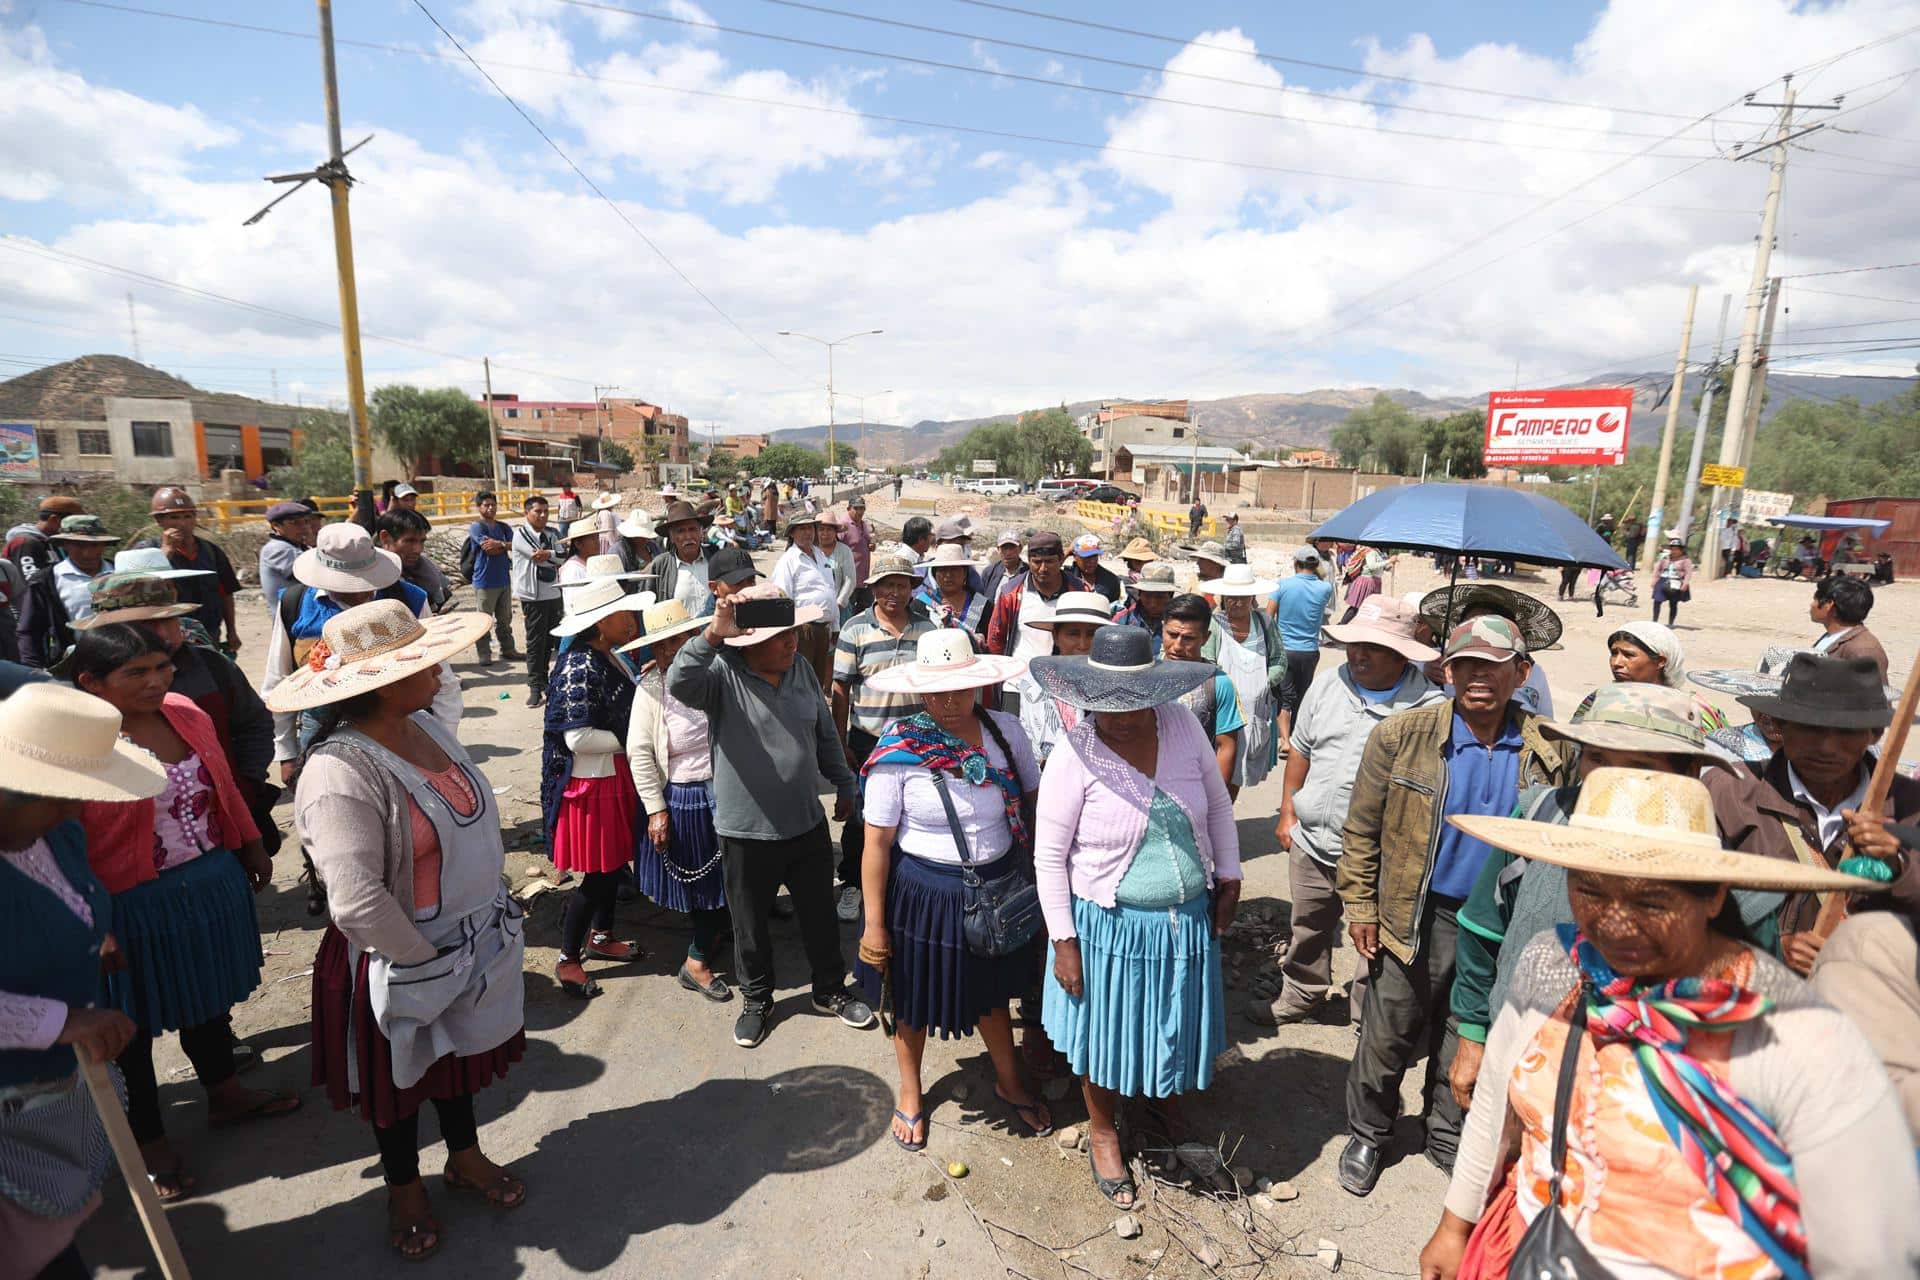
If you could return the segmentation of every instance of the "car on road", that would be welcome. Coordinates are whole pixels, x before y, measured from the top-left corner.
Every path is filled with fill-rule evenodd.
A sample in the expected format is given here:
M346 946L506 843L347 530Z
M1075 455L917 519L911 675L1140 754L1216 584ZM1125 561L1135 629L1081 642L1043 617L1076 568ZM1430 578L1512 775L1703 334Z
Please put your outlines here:
M1139 502L1140 495L1109 484L1097 486L1080 495L1084 500L1104 503L1125 504Z

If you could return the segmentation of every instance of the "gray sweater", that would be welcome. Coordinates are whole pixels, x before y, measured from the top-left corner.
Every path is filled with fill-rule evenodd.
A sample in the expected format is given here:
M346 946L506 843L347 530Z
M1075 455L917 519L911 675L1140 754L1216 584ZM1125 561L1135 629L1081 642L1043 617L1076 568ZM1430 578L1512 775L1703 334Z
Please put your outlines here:
M822 774L850 802L858 784L846 761L823 691L810 664L798 658L777 686L750 671L738 649L710 644L703 631L683 646L667 674L667 689L676 700L708 715L714 767L715 829L720 836L743 840L772 841L796 838L821 824L826 816L817 795Z

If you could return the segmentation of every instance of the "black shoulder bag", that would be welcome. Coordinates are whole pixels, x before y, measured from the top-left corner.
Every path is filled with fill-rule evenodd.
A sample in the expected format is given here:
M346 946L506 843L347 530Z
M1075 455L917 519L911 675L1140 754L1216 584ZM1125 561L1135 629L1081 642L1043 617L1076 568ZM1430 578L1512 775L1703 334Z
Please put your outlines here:
M1612 1273L1593 1258L1559 1210L1566 1155L1566 1129L1579 1048L1588 1021L1587 1003L1584 980L1578 993L1563 1052L1552 1120L1551 1162L1553 1167L1547 1203L1520 1239L1507 1273L1512 1280L1608 1280Z
M934 781L960 856L964 883L963 932L969 951L983 957L1000 957L1014 954L1027 946L1040 931L1044 918L1029 865L1018 865L1026 860L1027 851L1014 848L1016 867L991 881L981 879L975 871L972 856L949 791L945 773L935 769ZM1009 766L1017 769L1009 753Z

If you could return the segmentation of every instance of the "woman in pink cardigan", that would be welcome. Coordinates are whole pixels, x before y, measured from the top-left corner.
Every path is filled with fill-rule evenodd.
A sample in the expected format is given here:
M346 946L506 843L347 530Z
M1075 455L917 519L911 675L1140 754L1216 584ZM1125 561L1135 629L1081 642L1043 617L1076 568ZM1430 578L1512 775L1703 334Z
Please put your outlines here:
M1175 698L1213 676L1213 664L1153 659L1151 636L1135 627L1102 626L1085 657L1035 659L1029 668L1044 692L1088 713L1050 757L1041 777L1034 872L1055 954L1043 996L1043 1026L1084 1083L1094 1184L1117 1206L1129 1209L1137 1198L1113 1120L1119 1097L1160 1099L1157 1110L1175 1141L1182 1137L1176 1095L1208 1087L1213 1059L1227 1047L1218 939L1236 915L1241 885L1239 851L1230 798L1215 762L1212 737Z

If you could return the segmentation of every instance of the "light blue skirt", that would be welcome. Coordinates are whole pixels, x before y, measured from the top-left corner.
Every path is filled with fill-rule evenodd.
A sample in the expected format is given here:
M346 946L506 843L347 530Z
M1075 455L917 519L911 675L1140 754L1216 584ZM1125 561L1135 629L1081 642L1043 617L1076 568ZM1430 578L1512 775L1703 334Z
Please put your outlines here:
M1076 896L1072 905L1082 960L1083 994L1079 999L1068 996L1048 966L1043 996L1042 1023L1054 1046L1066 1055L1074 1073L1124 1096L1164 1097L1209 1087L1214 1059L1227 1048L1220 949L1211 929L1209 896L1203 893L1175 908L1100 907Z

